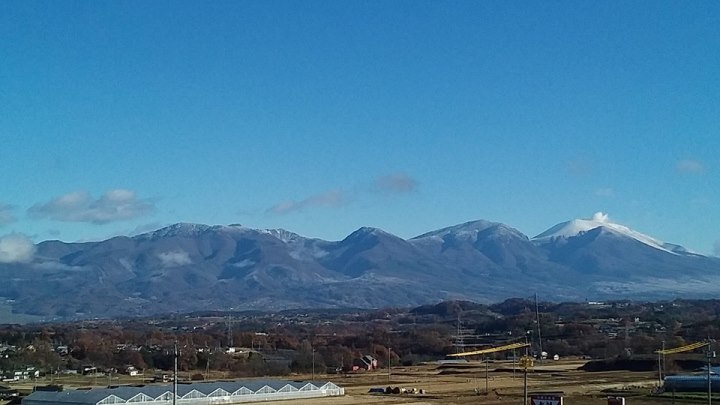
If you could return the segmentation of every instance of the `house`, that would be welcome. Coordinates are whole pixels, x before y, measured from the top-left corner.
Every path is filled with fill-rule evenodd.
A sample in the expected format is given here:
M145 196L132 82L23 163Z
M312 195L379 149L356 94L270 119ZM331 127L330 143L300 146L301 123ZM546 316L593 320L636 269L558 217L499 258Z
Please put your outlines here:
M245 357L245 358L249 357L253 353L257 354L259 352L251 348L243 347L229 347L226 349L226 353L234 357Z
M124 367L124 374L126 374L130 376L135 376L140 375L140 371L138 369L131 365Z
M95 374L99 371L98 370L95 366L89 365L84 365L78 370L82 375Z
M378 368L378 361L373 357L369 355L364 355L364 356L354 359L352 365L352 371L370 371Z
M23 369L6 372L1 376L3 382L14 382L24 380L39 378L40 374L39 370L35 369L35 367L27 367Z
M17 352L17 350L16 346L13 346L4 344L0 344L0 355L4 355L5 358L8 358L10 354L13 354Z

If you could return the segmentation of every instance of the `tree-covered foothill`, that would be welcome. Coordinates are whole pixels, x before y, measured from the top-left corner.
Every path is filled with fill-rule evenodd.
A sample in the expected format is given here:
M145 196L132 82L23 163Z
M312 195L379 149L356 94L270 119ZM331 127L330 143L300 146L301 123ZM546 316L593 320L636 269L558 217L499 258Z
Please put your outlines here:
M510 299L492 306L462 301L451 301L410 309L394 308L377 310L289 311L277 313L243 313L175 315L148 319L100 320L30 325L0 325L0 371L10 371L32 366L46 373L80 369L89 364L100 369L121 372L131 366L141 370L169 370L173 368L175 345L179 351L178 365L180 370L193 373L195 378L210 370L224 372L231 376L256 376L348 370L363 355L374 356L380 365L411 365L419 362L440 359L449 353L515 342L529 342L533 353L539 356L540 348L550 356L596 358L623 358L654 356L654 351L663 347L675 347L702 340L720 338L720 300L680 300L665 302L552 303L521 299ZM510 353L498 353L493 356L499 360Z

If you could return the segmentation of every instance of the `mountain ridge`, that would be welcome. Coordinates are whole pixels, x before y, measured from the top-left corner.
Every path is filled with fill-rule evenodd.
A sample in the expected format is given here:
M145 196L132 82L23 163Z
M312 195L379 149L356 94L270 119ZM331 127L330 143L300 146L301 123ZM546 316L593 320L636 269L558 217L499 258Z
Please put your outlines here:
M715 296L720 290L720 260L688 252L683 246L668 244L612 222L598 213L593 223L568 222L556 225L532 239L504 223L481 220L471 221L404 239L378 228L362 227L337 242L310 238L282 229L255 229L237 225L213 225L180 223L130 237L117 237L95 242L75 243L48 241L39 243L32 262L0 264L5 283L0 284L0 304L4 298L15 312L57 318L122 316L175 311L258 309L273 310L304 307L379 307L391 305L422 305L446 299L468 299L483 303L538 292L548 299L666 298L683 291L695 297Z

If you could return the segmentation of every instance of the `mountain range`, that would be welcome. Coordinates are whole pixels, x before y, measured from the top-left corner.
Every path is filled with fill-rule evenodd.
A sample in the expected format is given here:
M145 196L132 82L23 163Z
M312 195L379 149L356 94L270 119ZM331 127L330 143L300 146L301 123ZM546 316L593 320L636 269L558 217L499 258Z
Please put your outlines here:
M503 223L478 220L437 230L406 240L377 228L362 227L339 242L309 238L284 230L258 230L237 225L219 226L181 223L132 237L120 236L98 242L72 243L49 241L38 243L32 261L0 264L0 303L11 306L13 313L41 316L45 319L136 316L173 312L224 310L351 307L363 308L420 305L452 298L487 302L536 294L548 300L655 299L682 297L715 298L720 291L720 260L661 241L610 221L600 212L591 219L578 219L561 223L532 238Z

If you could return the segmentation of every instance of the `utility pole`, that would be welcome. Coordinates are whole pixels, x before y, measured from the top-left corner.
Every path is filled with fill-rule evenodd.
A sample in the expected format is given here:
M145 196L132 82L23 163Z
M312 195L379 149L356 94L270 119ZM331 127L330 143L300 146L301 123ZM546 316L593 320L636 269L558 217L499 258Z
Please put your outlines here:
M527 405L528 393L528 389L527 382L528 372L527 368L524 368L524 379L523 392L523 396L524 400L523 401L523 405Z
M233 335L233 321L231 316L228 316L226 321L227 331L228 348L229 348L234 346Z
M485 393L488 394L489 392L489 364L488 366L489 361L487 357L485 359Z
M174 346L174 364L173 387L173 400L171 404L176 405L177 392L178 374L178 350L177 341L176 339Z
M665 342L663 339L662 344L662 349L656 353L658 353L658 381L659 387L663 385L664 366L665 360Z
M532 358L528 354L528 346L525 346L525 356L522 357L520 363L524 370L523 394L523 405L527 405L528 399L528 368L532 366ZM526 345L527 343L527 333L526 335Z
M707 365L708 395L707 397L708 401L708 405L712 405L712 391L711 370L711 348L708 344L707 353Z
M535 297L536 321L537 322L538 342L539 349L538 358L539 361L542 362L543 353L542 344L541 327L539 314L539 310L537 294L536 292Z
M662 343L662 351L663 349L662 358L662 372L663 376L666 375L665 370L665 363L666 365L665 356L665 352L664 354L665 348L665 340L663 340Z
M312 379L314 382L315 378L315 350L316 349L312 348Z
M389 346L387 349L388 373L388 383L390 383L391 379L391 356L390 358L391 349Z

